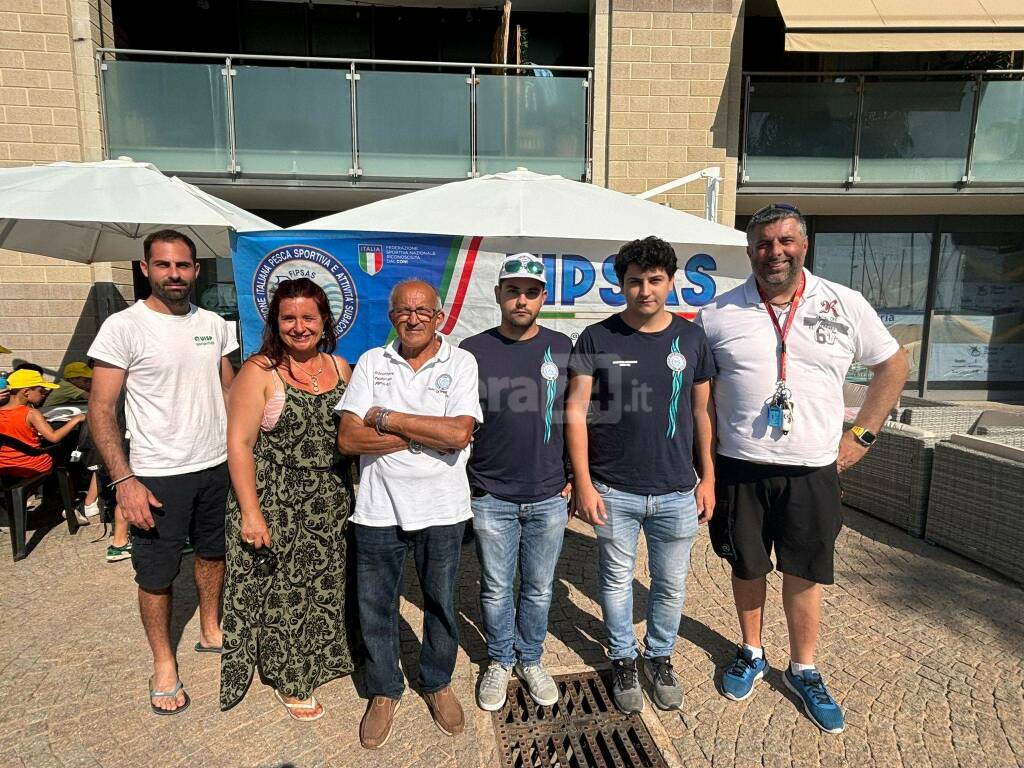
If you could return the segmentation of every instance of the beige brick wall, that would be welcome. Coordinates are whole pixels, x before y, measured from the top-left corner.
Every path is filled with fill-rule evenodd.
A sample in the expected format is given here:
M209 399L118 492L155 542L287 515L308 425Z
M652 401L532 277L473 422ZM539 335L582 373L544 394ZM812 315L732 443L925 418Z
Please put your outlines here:
M604 48L595 47L595 182L633 195L713 165L721 166L724 181L720 187L719 222L731 226L734 222L739 133L742 41L741 0L606 0L603 14L599 0L593 29L597 41L603 24ZM703 216L705 182L697 181L655 198L654 202L668 202L673 208Z
M67 160L78 161L103 159L94 47L112 42L110 0L0 0L0 166L16 166ZM0 370L8 370L15 359L25 359L40 364L55 374L67 360L82 359L100 321L133 297L130 265L86 265L0 249L0 343L13 351L0 357Z

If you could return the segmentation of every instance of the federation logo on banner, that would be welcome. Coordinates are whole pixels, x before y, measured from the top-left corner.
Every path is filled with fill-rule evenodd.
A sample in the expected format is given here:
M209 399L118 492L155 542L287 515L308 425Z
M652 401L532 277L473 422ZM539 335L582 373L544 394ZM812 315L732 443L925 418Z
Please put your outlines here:
M343 337L352 327L358 314L358 297L353 279L347 269L328 252L307 245L290 245L278 248L266 254L258 263L253 280L253 298L262 317L266 319L270 302L277 287L283 281L305 277L311 280L324 290L335 318L339 338Z
M359 266L368 275L373 276L380 272L383 266L384 260L383 246L378 244L358 244L357 249Z

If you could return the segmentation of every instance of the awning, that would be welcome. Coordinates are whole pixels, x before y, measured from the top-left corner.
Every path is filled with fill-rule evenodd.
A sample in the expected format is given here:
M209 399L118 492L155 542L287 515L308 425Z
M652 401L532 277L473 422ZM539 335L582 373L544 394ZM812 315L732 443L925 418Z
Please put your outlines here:
M1013 0L777 0L786 25L786 51L807 52L996 51L1024 50L1024 1Z

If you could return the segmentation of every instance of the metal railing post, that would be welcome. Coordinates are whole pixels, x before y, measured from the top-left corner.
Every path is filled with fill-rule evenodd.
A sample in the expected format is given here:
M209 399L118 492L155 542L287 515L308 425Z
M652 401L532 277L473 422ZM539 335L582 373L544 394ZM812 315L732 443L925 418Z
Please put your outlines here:
M476 74L476 66L470 68L470 75L466 81L470 88L470 161L471 166L468 176L474 178L478 175L477 164L477 154L478 150L477 143L477 92L478 80Z
M360 166L358 135L359 126L358 121L358 108L357 89L360 76L356 70L356 62L350 62L350 71L345 75L350 84L350 103L351 137L352 166L349 171L349 176L360 177L362 173Z
M859 170L860 153L865 94L865 79L863 75L859 75L857 90L858 95L857 112L855 120L855 127L853 153L851 167L851 173L848 179L848 183L852 185L860 181Z
M227 112L227 122L229 159L228 172L234 175L241 172L237 162L237 152L235 126L235 108L233 86L233 78L236 73L232 66L232 59L228 56L225 60L225 67L222 71L225 81L225 92Z
M750 95L752 91L751 77L747 74L743 79L743 105L742 128L743 135L741 151L740 164L738 171L739 181L741 184L750 180L746 172L747 164L747 147L749 140L749 127Z
M105 53L97 51L95 55L97 83L98 87L98 99L100 115L101 131L101 143L102 159L110 159L109 144L109 130L107 120L107 113L105 102L104 74L107 70L107 66L103 58Z
M969 140L965 165L965 171L961 181L962 184L970 184L973 180L973 167L975 146L980 106L980 102L983 90L983 75L977 74L973 84L974 94L970 127L969 132Z
M586 79L583 84L586 91L585 118L585 148L584 181L592 184L593 160L593 109L594 105L593 88L594 82L593 71L588 71Z

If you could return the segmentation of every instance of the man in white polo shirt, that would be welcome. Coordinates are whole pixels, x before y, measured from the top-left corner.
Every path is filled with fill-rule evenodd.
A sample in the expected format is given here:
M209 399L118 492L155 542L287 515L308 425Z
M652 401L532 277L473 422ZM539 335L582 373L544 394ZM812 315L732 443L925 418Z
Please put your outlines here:
M803 268L808 245L805 220L793 205L772 205L753 214L747 229L752 276L702 309L698 319L705 329L718 371L713 390L717 415L716 510L709 527L714 550L732 565L732 583L743 643L721 681L722 694L733 701L747 698L768 669L761 641L767 575L773 568L771 553L774 547L777 569L783 573L782 593L789 634L790 662L782 678L799 697L809 717L823 732L840 733L845 719L813 663L820 623L822 584L832 584L834 545L843 522L838 474L856 463L865 454L906 382L908 367L905 355L861 293L817 277ZM844 433L843 381L853 360L866 365L874 375L854 427Z
M341 452L360 455L360 484L354 517L359 613L366 653L366 679L370 702L359 729L362 746L375 750L387 742L405 685L399 663L398 599L406 555L411 549L424 598L424 622L418 681L437 727L450 736L464 731L464 713L450 686L458 645L454 592L465 521L472 516L466 467L473 430L482 419L478 396L477 364L471 354L455 347L436 332L444 320L436 291L422 280L408 280L397 285L391 293L389 316L398 337L393 343L367 351L359 359L338 409L341 413L338 443Z

